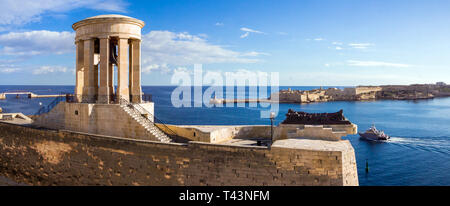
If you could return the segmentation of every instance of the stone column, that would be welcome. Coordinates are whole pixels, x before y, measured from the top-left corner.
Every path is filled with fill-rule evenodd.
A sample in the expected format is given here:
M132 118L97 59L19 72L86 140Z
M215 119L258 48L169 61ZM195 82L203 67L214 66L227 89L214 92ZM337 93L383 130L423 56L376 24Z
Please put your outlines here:
M100 40L100 64L99 62L100 68L100 81L98 101L100 103L108 104L110 103L110 99L113 91L112 84L113 81L110 67L112 66L109 61L110 55L110 46L109 37L107 36L105 37L101 37Z
M109 63L109 68L108 66L110 77L110 81L108 81L108 85L111 90L110 89L110 94L114 96L115 95L115 91L114 78L115 78L114 75L114 65L111 63ZM113 101L113 99L110 100Z
M81 102L82 100L83 91L84 83L84 43L82 40L78 40L75 42L76 46L76 81L75 94L75 98L77 102Z
M96 80L95 74L96 74L94 66L94 39L86 39L88 40L84 40L84 88L83 92L82 101L88 103L95 103L96 88L98 84L99 83L94 81Z
M129 77L128 79L129 81L128 86L129 84L130 101L131 102L133 102L133 91L132 93L133 85L133 52L133 48L132 39L129 39L129 53L128 51L129 57L129 67L128 65L129 71Z
M130 57L130 88L132 99L131 101L134 103L141 103L142 101L141 77L141 50L140 45L141 41L137 39L135 39L131 41L131 46L130 53L132 54Z
M119 54L118 55L118 81L117 96L118 100L123 99L127 101L129 101L128 73L129 72L128 63L128 53L129 51L128 38L119 38L118 47Z
M95 104L98 100L99 86L99 63L98 65L94 65L94 81L93 79L94 85L94 98L95 96L94 102Z

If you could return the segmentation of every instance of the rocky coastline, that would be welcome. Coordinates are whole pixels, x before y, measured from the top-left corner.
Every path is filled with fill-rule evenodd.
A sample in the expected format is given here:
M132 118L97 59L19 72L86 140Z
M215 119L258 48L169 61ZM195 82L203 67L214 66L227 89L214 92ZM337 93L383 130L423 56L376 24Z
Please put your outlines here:
M322 88L310 90L291 90L290 88L286 90L280 90L280 92L272 94L270 98L271 100L275 99L278 94L279 103L312 103L317 102L340 101L356 101L379 100L408 100L431 99L437 97L450 97L450 86L442 82L439 82L435 84L423 84L401 85L364 86L359 86L352 88L346 88L342 89L334 88L322 89Z

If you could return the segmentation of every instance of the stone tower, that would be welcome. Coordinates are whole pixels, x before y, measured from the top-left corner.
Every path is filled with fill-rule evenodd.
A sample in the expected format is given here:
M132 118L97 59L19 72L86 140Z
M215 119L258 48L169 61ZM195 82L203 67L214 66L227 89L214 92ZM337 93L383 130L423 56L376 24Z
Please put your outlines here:
M173 141L154 122L154 103L142 93L141 84L141 30L144 26L144 21L121 15L101 15L82 20L73 24L73 28L76 32L75 42L76 46L76 78L75 95L66 95L66 100L56 105L50 112L38 116L34 124L40 127L55 129L63 129L73 131L136 139L152 140L164 142ZM117 72L117 91L115 91L114 77Z
M73 24L72 27L76 32L75 42L76 46L76 83L75 94L78 101L86 103L112 103L122 99L136 103L141 103L142 99L141 80L141 30L145 25L143 21L133 18L121 15L99 15L82 20ZM114 91L114 67L117 67L117 92Z

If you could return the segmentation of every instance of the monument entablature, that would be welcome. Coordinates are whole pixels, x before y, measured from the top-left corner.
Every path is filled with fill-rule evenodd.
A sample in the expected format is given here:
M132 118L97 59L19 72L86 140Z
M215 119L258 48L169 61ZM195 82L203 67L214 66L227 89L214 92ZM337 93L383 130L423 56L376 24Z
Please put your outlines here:
M76 33L75 41L76 47L76 85L75 94L77 102L88 103L106 103L104 104L116 103L120 100L125 100L134 103L142 103L141 74L141 30L145 24L143 21L133 18L121 15L99 15L82 20L73 24L72 27ZM115 77L114 79L115 68L117 68L117 91L115 91Z
M121 15L100 15L93 17L87 18L81 21L74 23L72 27L76 32L76 36L75 40L85 40L91 38L107 38L111 36L116 36L120 38L137 39L141 39L141 29L146 25L143 21L133 18Z

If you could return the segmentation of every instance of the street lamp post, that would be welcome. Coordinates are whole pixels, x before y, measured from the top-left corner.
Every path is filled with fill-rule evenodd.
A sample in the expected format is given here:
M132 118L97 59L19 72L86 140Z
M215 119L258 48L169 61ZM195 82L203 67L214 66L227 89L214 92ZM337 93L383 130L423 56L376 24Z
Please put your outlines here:
M271 127L271 143L270 144L274 143L273 142L273 121L275 117L275 113L273 112L270 113Z

